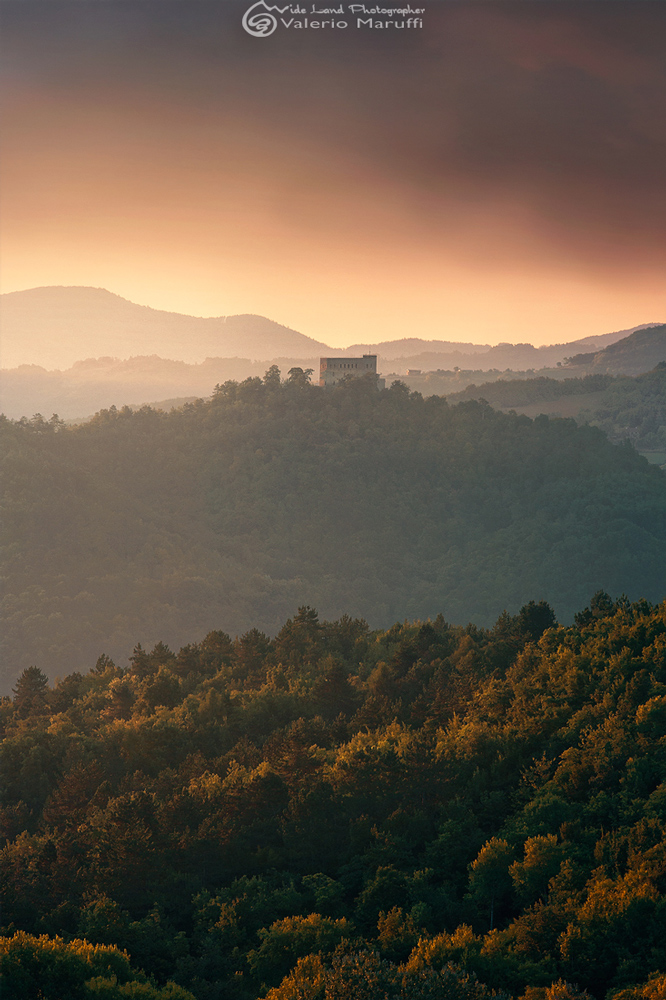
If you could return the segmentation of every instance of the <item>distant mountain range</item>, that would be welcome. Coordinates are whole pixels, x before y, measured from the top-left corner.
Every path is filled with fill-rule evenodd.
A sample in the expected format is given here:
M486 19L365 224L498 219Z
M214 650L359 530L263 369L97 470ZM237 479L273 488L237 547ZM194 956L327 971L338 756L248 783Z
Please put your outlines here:
M456 367L485 370L498 369L526 370L531 368L538 369L555 365L574 353L597 352L636 331L654 325L644 324L629 329L583 338L567 343L536 347L528 343L511 344L503 343L495 346L443 341L428 341L412 338L374 344L355 344L346 349L348 354L377 353L384 362L398 361L407 367L452 369Z
M270 363L278 364L284 375L293 365L318 369L318 357L378 353L380 370L403 378L408 368L449 371L460 368L463 383L429 390L440 394L465 387L463 372L540 371L573 357L573 364L602 371L606 350L616 345L610 370L630 373L649 370L660 360L659 326L649 324L538 349L530 344L476 345L472 343L404 338L396 341L352 345L346 349L333 348L266 318L250 315L210 318L192 317L136 305L106 290L83 287L45 287L1 295L3 387L1 409L13 419L39 412L48 417L54 412L66 419L82 418L110 405L136 405L156 400L209 395L217 382L263 375ZM620 347L640 330L646 334L640 345Z
M200 363L207 357L242 357L252 359L272 358L278 355L293 356L311 356L331 351L326 345L261 316L249 315L209 318L193 317L138 305L101 288L54 286L7 293L1 296L2 328L2 368L12 368L22 364L37 364L49 369L67 368L83 358L108 356L124 359L134 356L157 354L161 357L193 363Z
M428 340L413 337L387 342L355 344L343 349L334 348L266 318L254 315L202 318L173 313L138 305L102 288L52 286L7 293L0 297L2 321L2 368L14 368L25 363L50 369L65 369L83 359L105 357L122 359L151 354L196 365L208 358L238 358L259 361L281 358L311 358L326 355L377 353L383 361L420 359L425 364L442 362L438 367L471 367L500 367L525 368L550 366L568 355L599 350L648 325L535 349L531 344L478 345L467 342Z

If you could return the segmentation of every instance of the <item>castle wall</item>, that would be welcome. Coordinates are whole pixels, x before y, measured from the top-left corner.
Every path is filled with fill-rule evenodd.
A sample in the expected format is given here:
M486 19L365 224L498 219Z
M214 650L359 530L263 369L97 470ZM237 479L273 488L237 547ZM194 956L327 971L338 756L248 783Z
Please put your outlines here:
M360 357L348 357L320 358L320 371L319 386L333 386L342 379L349 376L360 376L377 373L377 355L364 355Z

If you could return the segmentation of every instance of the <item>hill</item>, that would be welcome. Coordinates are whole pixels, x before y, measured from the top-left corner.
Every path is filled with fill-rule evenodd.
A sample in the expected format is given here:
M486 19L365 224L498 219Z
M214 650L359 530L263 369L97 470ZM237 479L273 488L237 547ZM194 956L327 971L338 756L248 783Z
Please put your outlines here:
M660 363L666 361L666 323L637 331L596 353L577 354L571 357L568 363L570 367L583 366L605 373L633 375L648 371Z
M543 377L520 380L502 380L469 386L463 391L447 396L450 403L482 398L495 407L534 417L542 413L552 416L574 417L579 423L588 423L602 428L613 442L620 443L628 439L640 450L657 454L666 451L666 362L661 362L654 370L637 376L588 375L581 378L568 378L559 380Z
M486 381L511 367L519 377L529 376L529 369L557 363L568 353L584 347L605 344L622 337L625 331L588 338L565 345L535 348L531 345L477 345L411 338L335 350L261 317L241 316L204 320L137 306L101 289L45 288L2 296L4 361L6 367L12 357L40 359L39 363L23 363L2 369L0 408L10 418L55 413L67 420L80 419L110 405L140 405L159 398L208 397L217 383L261 375L268 365L277 364L285 374L293 367L318 369L319 355L378 353L380 368L395 370L401 378L407 368L438 371L407 380L412 389L446 395L474 381ZM63 370L46 367L58 357L74 358L83 349L103 350L105 356L76 361ZM137 353L140 345L155 354ZM207 351L229 355L204 357Z
M245 359L265 362L280 358L291 361L287 369L299 359L348 353L379 353L381 361L398 361L399 367L530 368L555 364L565 356L604 346L625 335L627 330L538 349L529 344L488 346L448 341L426 341L415 338L335 349L261 316L248 315L208 318L188 316L137 305L102 288L52 286L8 293L0 296L2 323L2 368L13 369L23 365L38 365L49 370L65 370L83 359L111 357L122 361L132 357L156 355L164 359L200 364L207 358ZM473 359L482 357L481 365Z
M137 646L126 669L101 656L85 673L71 673L52 688L36 667L21 674L14 698L1 703L0 889L6 930L0 940L0 968L7 997L31 999L258 1000L387 1000L659 1000L666 990L666 659L666 602L657 607L597 593L569 627L559 626L547 604L530 601L514 615L502 614L490 629L452 626L443 618L403 622L373 633L358 617L323 622L312 607L302 606L271 639L255 628L235 640L219 629L175 652L160 642L152 650Z
M383 362L398 362L399 366L427 368L437 367L441 368L468 367L487 370L496 368L521 370L549 367L561 362L567 354L591 349L596 352L634 332L655 324L645 324L630 329L586 337L566 343L536 347L531 344L514 344L502 343L495 346L438 340L425 340L413 337L393 341L351 345L346 351L351 354L377 353Z
M181 398L185 396L209 397L216 384L264 374L267 362L253 362L247 358L207 358L199 365L152 356L132 356L125 360L108 357L79 361L65 371L49 371L40 366L26 365L2 372L2 412L13 420L38 413L49 416L56 413L65 420L90 416L101 409L116 405L140 405L159 398ZM318 358L301 358L287 359L275 358L270 363L277 363L285 373L292 367L313 368L318 365Z
M649 372L666 360L666 324L638 328L601 350L573 355L551 368L514 370L513 365L503 368L503 361L516 359L511 353L518 349L507 345L501 345L493 351L506 350L503 359L496 352L492 369L490 352L475 356L473 367L450 370L437 369L404 376L411 389L427 394L444 395L453 400L492 397L498 404L517 409L524 414L534 416L543 411L539 404L549 402L545 412L574 417L584 409L595 406L599 399L594 395L609 383L610 376L635 375ZM581 392L592 393L587 400L581 397ZM651 402L659 408L658 394ZM633 439L637 436L632 432L623 436ZM497 383L496 388L490 388L488 383ZM648 425L655 422L648 417Z
M377 628L409 615L445 613L451 622L491 622L505 607L515 610L534 593L549 601L565 622L589 593L600 588L655 600L666 588L666 478L629 448L612 446L596 428L500 413L473 401L452 408L440 396L424 400L398 384L382 392L363 379L326 392L295 377L282 385L272 371L265 378L225 384L213 397L168 413L142 408L104 411L87 424L72 428L41 420L2 423L6 595L3 603L5 684L31 663L59 674L80 668L102 651L122 661L137 640L181 645L213 627L237 633L254 625L273 634L293 607L310 599L331 619L353 609Z
M137 305L101 288L52 286L8 293L1 296L2 324L2 368L13 368L27 363L55 369L67 368L83 358L111 356L124 359L137 355L157 354L164 358L199 364L207 357L238 357L240 347L245 357L262 360L279 356L310 357L330 350L324 344L261 316L247 315L210 318L192 317Z

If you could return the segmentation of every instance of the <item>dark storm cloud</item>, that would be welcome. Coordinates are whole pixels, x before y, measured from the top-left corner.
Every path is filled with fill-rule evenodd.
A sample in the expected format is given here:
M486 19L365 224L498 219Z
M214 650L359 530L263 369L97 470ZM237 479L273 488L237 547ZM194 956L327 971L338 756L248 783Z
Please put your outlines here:
M411 33L348 30L328 33L278 31L268 39L249 38L239 25L245 2L33 3L3 4L9 78L15 94L42 89L74 104L83 94L107 107L123 103L125 128L133 128L131 104L148 129L183 112L209 124L211 130L226 129L232 149L236 132L275 135L297 163L305 153L310 161L352 163L361 171L398 185L407 210L425 230L436 230L452 205L476 201L513 202L529 211L556 252L623 259L630 246L634 266L663 258L666 229L666 4L636 0L589 3L428 3L425 30ZM352 184L346 191L351 204L357 196Z

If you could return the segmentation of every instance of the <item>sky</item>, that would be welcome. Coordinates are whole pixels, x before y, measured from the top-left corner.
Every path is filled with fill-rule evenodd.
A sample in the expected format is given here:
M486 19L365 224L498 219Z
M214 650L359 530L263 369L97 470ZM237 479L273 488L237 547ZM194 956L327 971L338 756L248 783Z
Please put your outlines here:
M359 28L343 0L347 29L278 28L268 37L252 37L240 23L250 3L233 0L3 0L1 269L3 292L45 285L88 285L106 288L137 303L199 316L259 313L333 346L410 337L466 341L548 344L666 319L666 0L413 0L425 9L422 29Z

